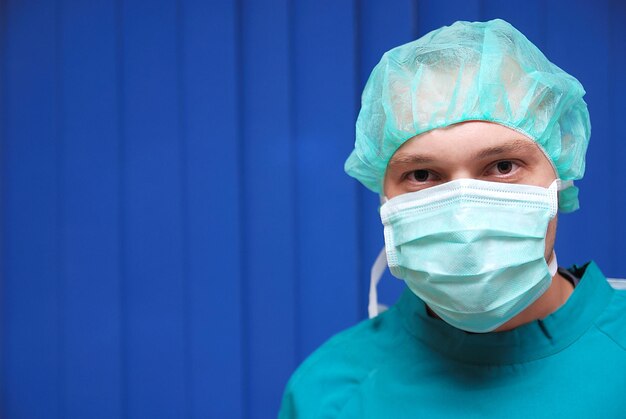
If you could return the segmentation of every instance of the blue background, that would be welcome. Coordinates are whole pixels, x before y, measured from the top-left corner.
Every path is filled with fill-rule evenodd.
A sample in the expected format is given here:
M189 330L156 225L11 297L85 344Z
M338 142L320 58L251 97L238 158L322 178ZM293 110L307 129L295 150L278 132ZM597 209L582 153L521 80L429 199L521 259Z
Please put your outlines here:
M56 1L2 0L0 6L1 47L0 90L1 225L0 352L2 363L1 418L275 418L285 383L296 366L328 337L366 317L366 300L370 266L383 243L375 196L343 173L343 163L352 147L361 89L382 52L456 20L506 19L527 35L551 60L578 78L585 87L593 125L586 178L580 182L582 210L560 218L557 249L561 266L595 259L608 276L625 276L626 138L623 101L626 96L626 6L620 1L483 1L267 0L211 1L180 0ZM393 302L403 284L387 275L382 286L382 301Z

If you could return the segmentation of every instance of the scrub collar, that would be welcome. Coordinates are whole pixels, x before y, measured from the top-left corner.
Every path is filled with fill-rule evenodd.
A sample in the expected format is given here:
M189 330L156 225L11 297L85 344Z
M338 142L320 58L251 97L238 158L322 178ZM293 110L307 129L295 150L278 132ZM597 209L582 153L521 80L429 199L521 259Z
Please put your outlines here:
M589 262L578 285L563 306L542 320L536 320L508 331L477 334L469 333L453 327L441 320L429 316L424 302L408 289L404 291L396 306L402 315L405 328L416 338L439 353L461 362L483 365L500 365L527 362L550 356L562 350L577 340L593 323L610 301L614 291L594 261Z

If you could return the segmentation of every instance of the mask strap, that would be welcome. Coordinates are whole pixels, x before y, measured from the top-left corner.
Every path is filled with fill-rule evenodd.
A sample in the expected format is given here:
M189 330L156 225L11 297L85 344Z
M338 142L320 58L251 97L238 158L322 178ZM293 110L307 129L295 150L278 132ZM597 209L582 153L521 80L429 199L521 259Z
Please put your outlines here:
M560 191L561 191L573 186L574 184L572 180L564 180L558 179L556 180L557 184L557 190Z
M387 266L386 252L385 247L383 247L371 268L370 283L369 295L368 312L369 318L376 317L379 313L379 309L377 293L377 286Z
M626 290L626 279L624 278L607 278L608 281L611 286L615 289L622 290Z
M548 264L548 269L551 276L552 278L556 275L558 268L558 264L556 254L554 250L553 251L550 260Z

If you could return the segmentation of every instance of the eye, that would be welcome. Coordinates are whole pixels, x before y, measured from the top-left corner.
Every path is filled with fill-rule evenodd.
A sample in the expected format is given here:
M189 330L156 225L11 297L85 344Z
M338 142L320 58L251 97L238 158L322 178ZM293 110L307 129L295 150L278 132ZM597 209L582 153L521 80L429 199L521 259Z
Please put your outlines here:
M496 164L496 169L499 174L509 174L513 169L513 163L510 161L501 161Z
M485 172L486 176L497 178L504 178L509 179L515 176L521 175L520 169L523 167L523 163L521 163L515 160L501 160L496 162L491 163L487 168Z
M429 180L430 176L430 172L427 170L419 169L421 170L416 170L409 173L408 176L409 180L412 180L418 182L425 182Z

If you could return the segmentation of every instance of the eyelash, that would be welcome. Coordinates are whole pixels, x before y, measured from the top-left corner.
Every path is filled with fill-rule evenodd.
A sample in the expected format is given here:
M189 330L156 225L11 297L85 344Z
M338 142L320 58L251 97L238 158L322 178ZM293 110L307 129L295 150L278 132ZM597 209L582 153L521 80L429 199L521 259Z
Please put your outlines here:
M403 181L404 180L421 184L425 184L426 182L435 180L437 179L430 179L430 177L435 176L439 177L436 173L430 170L426 169L418 169L407 172L403 177ZM505 177L510 176L518 170L522 166L521 162L511 159L507 160L505 159L494 162L487 166L486 170L482 172L486 174L490 171L496 169L502 163L508 163L512 166L508 173L499 173L495 176ZM428 179L420 181L414 175L418 172L426 172L428 175ZM414 178L410 179L412 175Z
M510 163L511 167L511 168L508 173L500 173L499 176L507 176L511 175L517 171L522 165L521 162L514 160L500 160L495 162L488 166L488 169L484 172L487 172L494 169L497 169L498 165L502 163Z
M415 178L416 179L410 179L411 176L415 177L414 175L418 172L426 172L429 176L435 175L435 173L429 170L425 169L419 169L408 172L404 175L404 179L405 179L411 182L414 182L422 184L432 179L423 180L425 181L420 181Z

